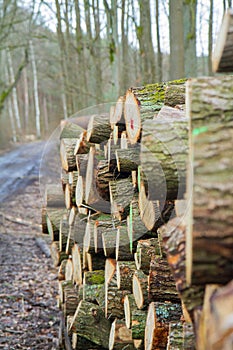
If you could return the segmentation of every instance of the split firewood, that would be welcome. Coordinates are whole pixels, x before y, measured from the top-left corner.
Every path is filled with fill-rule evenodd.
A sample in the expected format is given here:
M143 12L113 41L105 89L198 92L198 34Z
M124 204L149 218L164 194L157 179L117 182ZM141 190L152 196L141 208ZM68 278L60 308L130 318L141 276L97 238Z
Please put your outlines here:
M64 196L61 185L47 184L46 187L45 197L46 207L53 208L63 208L65 207Z
M74 150L74 155L78 155L87 154L89 152L90 148L90 147L94 146L94 143L89 142L87 139L87 131L84 131L77 140ZM77 163L77 158L76 161Z
M186 250L186 261L187 283L199 284L218 283L226 283L231 280L233 271L233 253L232 246L233 242L232 229L233 195L233 176L232 172L233 164L233 151L231 145L233 137L233 116L232 118L233 104L228 89L233 80L226 77L216 77L217 81L213 78L195 80L191 80L187 88L192 97L190 108L191 122L191 139L190 158L193 162L193 173L188 174L188 182L190 185L188 188L187 198L191 198L192 204L190 205L187 219ZM211 95L211 91L216 93L216 89L218 82L222 88L221 95L217 97L219 102L222 95L222 103L218 102L216 107L216 96ZM200 95L200 87L202 87L200 103L196 105L194 102ZM209 114L205 109L208 108ZM206 100L208 97L208 104Z
M70 256L67 260L65 270L65 280L73 280L73 268L72 257Z
M148 186L148 196L150 200L174 200L178 198L183 198L186 190L186 172L188 156L188 120L182 116L181 118L175 117L160 118L158 117L153 120L149 120L144 123L142 133L140 158L141 162L141 168L146 177Z
M102 234L102 238L103 250L105 257L111 258L115 258L116 254L116 244L117 228L107 228Z
M70 329L74 332L98 345L102 346L103 349L108 349L110 329L111 325L110 321L104 317L104 314L102 310L98 305L82 300L79 304L75 313L73 319Z
M47 214L46 218L47 226L50 237L52 241L59 241L59 236L60 222L61 218L65 213L65 209L59 208L47 208Z
M110 205L109 201L104 200L100 195L97 189L96 181L97 171L97 167L98 161L96 157L96 149L93 147L91 147L89 154L86 172L85 191L85 203L87 204L97 211L101 211L105 213L110 213Z
M164 83L149 84L142 87L135 88L131 88L127 91L126 96L124 108L124 115L125 117L127 134L130 142L134 144L139 140L141 133L141 129L144 121L148 119L152 119L157 112L161 109L164 104L164 100L165 92L167 86L175 84L175 85L184 84L183 80Z
M80 176L85 177L86 175L86 171L88 159L88 154L77 154L76 157L76 162L77 170Z
M74 154L74 149L77 141L76 138L64 138L61 140L60 147L60 155L62 167L65 171L72 171L77 170L76 162L76 158Z
M129 294L124 297L124 315L126 327L130 329L132 325L132 315L133 311L138 310L135 300L134 296L133 294ZM132 284L132 281L131 282Z
M70 288L66 287L63 292L64 294L64 317L71 316L73 316L74 315L78 305L80 301L80 297L75 287L73 286L68 287Z
M161 256L161 252L158 240L156 237L152 237L154 238L138 240L137 245L137 249L135 255L135 260L136 266L138 270L142 270L145 274L149 275L150 267L151 260L156 256Z
M112 324L109 339L109 348L107 349L114 350L121 350L125 349L129 350L133 350L135 349L132 337L132 331L126 327L124 321L115 319Z
M205 314L205 335L206 343L209 349L218 350L223 349L230 350L232 346L233 322L232 323L233 315L233 281L224 286L217 288L217 290L214 289L206 302L209 304L209 307L203 307L203 311Z
M147 311L143 310L134 309L133 311L132 309L132 320L131 324L132 334L132 338L135 339L139 340L142 339L144 344L145 331L147 314Z
M60 135L60 139L69 138L78 138L84 130L83 128L74 122L65 121L65 122L62 127L62 130Z
M125 290L129 290L132 294L132 281L134 273L136 269L136 266L134 261L117 261L116 271L117 277L117 285L118 289Z
M73 272L73 282L77 284L77 285L81 285L82 283L82 251L79 245L78 244L74 244L72 248L72 254Z
M79 175L78 178L76 187L75 192L75 202L77 206L78 207L79 207L83 204L85 204L85 200L84 202L85 196L85 179L84 177Z
M139 210L141 219L144 224L149 231L156 231L158 227L162 225L160 218L161 218L161 214L159 201L155 201L149 200L146 194L146 192L144 184L141 181L140 185L139 196Z
M78 177L78 171L74 171L69 173L71 178L71 182L72 183L66 184L65 189L65 200L66 208L71 210L72 206L76 206L76 200L75 195L77 183Z
M109 231L116 235L117 231L116 230L120 223L118 220L109 215L100 215L95 221L93 227L94 247L94 249L95 253L104 254L104 248L106 249L106 244L104 247L103 237L104 236L106 240L107 238L107 234L110 234ZM116 245L114 242L112 247L115 247ZM107 243L105 239L105 244ZM108 243L110 242L108 239Z
M68 260L69 259L66 259L62 260L62 261L59 267L58 274L58 280L61 281L65 280L65 274L66 264Z
M116 260L127 261L133 261L134 259L134 254L136 247L136 242L132 242L132 246L130 243L130 239L129 239L127 226L119 226L117 230L116 241Z
M130 178L124 178L126 179L121 179L113 181L110 181L109 185L110 193L111 211L114 217L115 217L120 221L121 221L126 218L129 213L129 211L130 203L133 198L134 193L134 189ZM124 193L124 196L122 196L122 193Z
M110 113L110 121L112 128L116 125L123 125L125 124L124 117L124 108L125 96L120 96L117 101L115 106L113 108L112 113Z
M134 170L137 170L139 165L140 165L140 159L139 154L140 156L140 151L139 147L132 147L130 148L124 149L120 149L116 150L116 156L117 168L119 172L129 174Z
M176 289L175 281L173 277L169 266L167 260L159 256L155 256L151 261L148 282L148 293L150 301L164 301L180 302L180 298Z
M224 16L222 24L216 42L212 57L212 63L213 71L216 72L232 72L233 70L232 60L233 50L232 44L233 42L233 10L229 8L226 12Z
M68 258L68 255L64 252L59 250L59 242L53 241L50 246L51 256L54 266L56 267L60 265L62 261L63 260Z
M141 271L142 270L136 270L134 274L132 283L133 287L133 293L137 307L140 309L146 308L149 304L148 293L148 276Z
M69 223L67 217L67 215L62 215L64 216L60 219L59 236L59 249L60 251L64 251L66 250L67 240L69 233Z
M115 259L107 258L105 261L105 282L106 284L110 282L114 275L116 271L116 261Z
M88 124L87 131L87 141L94 143L99 144L109 139L111 131L111 126L109 120L109 115L107 114L102 114L98 115L93 115L90 120Z
M176 288L192 320L194 316L193 317L194 310L202 305L204 296L204 287L192 284L191 286L186 283L186 272L185 268L186 254L186 244L185 240L186 232L186 225L183 220L183 218L178 217L173 219L159 229L159 233L163 241L164 249L166 253L167 259L169 265L176 284Z
M130 294L130 291L126 290L119 290L117 286L117 279L116 272L107 284L107 282L105 282L105 317L106 317L113 320L117 317L118 319L123 318L124 314L124 297L128 294Z
M145 350L161 349L165 350L167 345L168 329L169 327L167 323L159 322L157 320L156 311L154 303L151 303L149 306L147 315L145 331L145 338L144 342L145 346Z

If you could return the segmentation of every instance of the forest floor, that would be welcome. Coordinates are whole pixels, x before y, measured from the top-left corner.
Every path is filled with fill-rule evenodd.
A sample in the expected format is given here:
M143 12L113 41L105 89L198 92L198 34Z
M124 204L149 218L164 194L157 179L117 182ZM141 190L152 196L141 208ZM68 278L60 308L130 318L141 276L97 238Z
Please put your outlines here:
M36 237L43 237L44 240L49 243L49 237L41 234L41 202L38 179L34 176L32 180L26 184L23 189L10 196L1 203L0 214L0 349L8 350L23 349L29 349L54 350L59 348L60 312L57 306L57 296L58 292L57 277L57 269L54 268L51 259L46 257L36 244Z

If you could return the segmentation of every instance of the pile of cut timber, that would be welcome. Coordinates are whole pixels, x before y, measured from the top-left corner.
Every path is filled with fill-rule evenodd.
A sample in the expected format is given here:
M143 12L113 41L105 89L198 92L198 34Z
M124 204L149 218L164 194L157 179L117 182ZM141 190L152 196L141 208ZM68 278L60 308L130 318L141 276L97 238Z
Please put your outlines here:
M46 199L48 204L43 210L43 228L52 238L51 251L54 263L58 267L59 291L59 304L63 312L66 330L66 349L168 349L221 349L228 350L232 346L233 290L231 279L233 271L233 236L232 232L233 192L232 164L233 114L233 101L230 95L233 88L232 77L214 77L147 85L139 88L131 88L117 102L108 114L91 115L87 128L83 129L77 123L63 123L60 139L61 171L61 185L47 186Z

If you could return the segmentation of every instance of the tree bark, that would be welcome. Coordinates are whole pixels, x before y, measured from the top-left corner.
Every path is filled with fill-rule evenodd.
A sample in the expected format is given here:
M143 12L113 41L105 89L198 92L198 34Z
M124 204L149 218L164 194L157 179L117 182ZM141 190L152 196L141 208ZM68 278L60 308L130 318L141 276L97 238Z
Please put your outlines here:
M129 294L124 297L124 313L125 323L127 328L130 329L132 325L132 314L134 310L138 310L137 307L133 294ZM131 285L132 283L132 278L131 280Z
M141 142L141 152L140 156L141 160L141 167L146 177L148 185L148 195L150 200L174 200L178 198L183 198L186 190L186 171L188 156L188 120L185 118L171 118L157 118L144 123Z
M133 339L141 339L144 341L145 334L146 320L147 316L147 312L143 310L138 310L138 309L132 311L132 327L131 325L132 331L132 335Z
M196 118L192 120L191 156L193 160L193 174L189 174L189 184L193 178L192 202L187 219L188 223L186 239L188 243L186 250L187 254L186 259L186 273L187 283L204 285L208 283L228 283L232 277L233 269L233 262L232 249L233 245L232 228L233 220L232 216L233 208L233 177L232 173L233 163L233 153L231 145L233 137L233 122L229 122L213 125L209 125L208 120L200 113L202 117L202 123L206 126L196 127ZM191 198L191 189L189 189L188 198ZM199 126L199 119L197 123Z
M60 153L62 168L66 171L72 171L77 170L76 161L76 159L74 153L74 149L77 141L76 138L64 138L61 140L60 147Z
M132 292L132 280L134 273L136 269L136 266L134 261L117 261L117 267L116 271L117 277L117 285L118 289L123 290L129 290L131 294Z
M149 302L148 295L148 276L143 273L144 272L140 270L136 270L133 277L133 292L136 304L137 304L138 309L142 309L148 306Z
M108 346L110 330L111 325L109 320L106 319L103 312L100 307L95 304L87 302L82 299L79 304L74 316L70 329L74 332L83 337L91 341L96 344L101 345L104 349L108 349Z
M107 349L114 350L121 350L126 349L133 350L135 349L133 343L131 330L128 329L125 324L124 321L115 319L113 322L111 328L109 340L109 348Z
M147 275L149 275L150 267L151 260L156 256L161 256L161 252L158 240L158 238L154 237L156 238L145 239L139 240L137 243L137 249L135 255L136 268L141 270Z
M111 126L109 120L109 115L107 114L98 115L100 114L96 115L93 115L90 120L87 129L87 141L93 143L100 144L105 141L109 139L111 131Z
M134 193L134 189L131 180L128 178L124 179L123 179L112 181L109 182L110 193L111 211L114 217L121 221L126 218L129 213L129 211L130 203L133 197ZM124 196L122 196L122 193L124 193Z
M134 147L132 148L124 149L120 149L116 150L116 157L117 167L118 171L122 173L131 174L132 171L137 170L139 165L140 165L139 148L140 147Z

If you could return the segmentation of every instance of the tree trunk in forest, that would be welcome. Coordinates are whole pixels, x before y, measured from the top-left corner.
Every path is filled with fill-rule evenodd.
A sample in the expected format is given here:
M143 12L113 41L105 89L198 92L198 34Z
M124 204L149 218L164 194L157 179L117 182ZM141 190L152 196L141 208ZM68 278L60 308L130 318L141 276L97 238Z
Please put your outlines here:
M170 44L170 79L177 79L184 78L185 74L184 67L184 39L183 16L183 0L175 0L177 1L169 0L169 22Z
M232 41L233 43L233 10L229 9L226 13L224 17L216 43L212 57L212 67L214 72L232 72L233 70L232 58L233 52Z
M156 20L156 29L157 47L157 81L163 81L162 77L163 75L163 68L162 63L163 65L162 56L160 34L160 21L159 10L159 0L156 0L155 3L156 12L155 16Z
M34 94L35 110L36 128L36 132L37 138L40 138L41 136L41 130L40 111L39 101L38 86L38 81L37 72L36 61L35 57L34 48L32 40L29 41L29 42L31 54L32 67L33 75L33 90Z
M14 111L15 114L16 124L19 132L21 133L22 128L21 125L21 120L19 112L18 102L17 91L15 85L12 90L12 95ZM11 84L14 84L15 79L14 74L13 64L10 50L8 47L6 51L9 70L9 76Z
M184 67L185 77L189 78L190 77L196 77L197 73L197 65L196 42L196 19L197 1L184 1L183 4L183 14L184 36Z
M212 60L213 42L213 15L214 1L212 0L210 0L209 21L207 22L209 23L208 34L208 75L213 75L212 70Z

